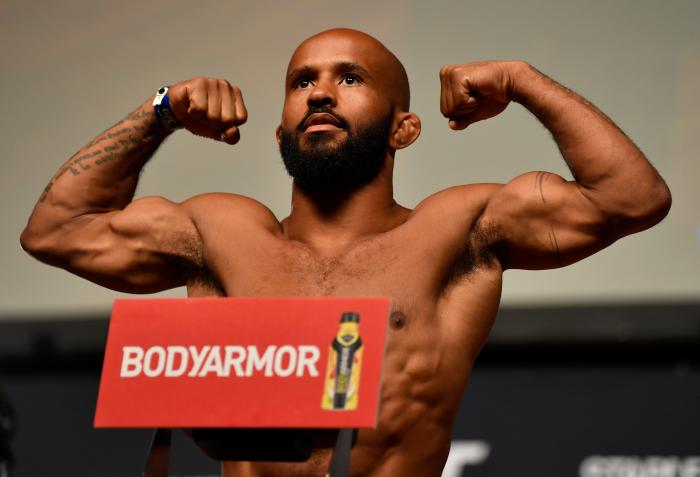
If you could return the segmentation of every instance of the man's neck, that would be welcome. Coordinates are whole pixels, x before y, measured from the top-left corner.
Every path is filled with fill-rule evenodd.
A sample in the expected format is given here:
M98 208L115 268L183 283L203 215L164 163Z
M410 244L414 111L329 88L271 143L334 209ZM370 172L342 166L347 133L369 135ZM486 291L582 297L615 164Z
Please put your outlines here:
M410 211L397 204L393 198L392 167L389 163L373 181L357 190L344 194L333 192L308 192L294 183L292 193L292 212L282 223L286 237L304 243L317 253L324 256L332 256L345 250L358 240L390 230L404 222Z

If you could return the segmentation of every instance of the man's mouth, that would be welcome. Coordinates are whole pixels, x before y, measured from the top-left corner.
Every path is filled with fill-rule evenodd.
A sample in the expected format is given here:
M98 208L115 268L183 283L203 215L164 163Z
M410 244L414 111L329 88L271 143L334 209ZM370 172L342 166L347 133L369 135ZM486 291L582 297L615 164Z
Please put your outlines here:
M303 122L303 131L308 132L330 131L342 129L343 125L340 120L333 115L328 113L313 113Z

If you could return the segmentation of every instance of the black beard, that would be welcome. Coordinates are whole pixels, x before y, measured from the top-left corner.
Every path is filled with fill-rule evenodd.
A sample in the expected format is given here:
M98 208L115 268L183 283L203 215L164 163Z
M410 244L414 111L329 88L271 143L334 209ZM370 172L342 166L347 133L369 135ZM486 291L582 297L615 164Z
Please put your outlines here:
M358 126L356 131L350 128L347 120L328 108L317 108L309 111L294 132L282 130L280 141L280 153L288 173L299 187L308 192L334 192L345 195L358 189L374 180L381 170L385 162L392 117L388 116L372 123ZM333 145L333 133L325 132L318 132L308 135L306 139L307 146L303 151L300 143L306 119L313 113L327 113L333 115L347 132L347 138L339 144Z

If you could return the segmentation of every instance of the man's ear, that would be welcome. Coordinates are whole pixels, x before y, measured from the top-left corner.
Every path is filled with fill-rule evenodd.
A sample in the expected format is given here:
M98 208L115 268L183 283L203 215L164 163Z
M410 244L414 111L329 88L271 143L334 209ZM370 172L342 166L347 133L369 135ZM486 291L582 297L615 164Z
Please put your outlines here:
M281 138L282 130L281 125L282 124L278 125L275 131L276 139L278 146L279 146L281 142Z
M397 125L389 140L390 147L396 150L406 148L415 141L419 136L421 131L421 123L420 119L416 114L409 112L401 112L396 116Z

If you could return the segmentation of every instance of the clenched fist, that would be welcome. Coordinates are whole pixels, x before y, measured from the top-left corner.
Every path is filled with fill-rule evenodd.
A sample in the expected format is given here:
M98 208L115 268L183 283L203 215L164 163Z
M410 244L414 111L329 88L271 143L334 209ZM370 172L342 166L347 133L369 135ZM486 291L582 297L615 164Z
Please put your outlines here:
M441 91L440 106L442 114L449 119L449 127L455 130L460 130L475 122L493 117L503 111L511 100L513 93L513 79L516 69L523 63L517 62L490 61L444 66L440 71Z
M186 129L195 134L233 144L237 143L240 138L239 126L247 121L247 113L240 89L231 85L228 81L220 79L198 77L193 79L175 84L170 89L168 93L172 110L178 120Z

